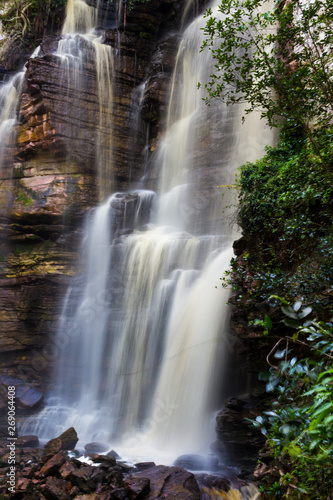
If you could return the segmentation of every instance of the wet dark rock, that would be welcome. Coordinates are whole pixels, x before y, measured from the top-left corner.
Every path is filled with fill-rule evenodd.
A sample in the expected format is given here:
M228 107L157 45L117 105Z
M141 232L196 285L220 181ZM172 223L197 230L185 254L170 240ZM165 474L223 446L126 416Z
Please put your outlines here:
M16 442L16 446L19 448L37 448L39 445L39 440L38 436L21 436L17 438Z
M102 466L100 467L105 467L107 468L116 466L117 463L115 458L111 456L105 455L99 455L98 454L90 456L90 458L94 463L99 464Z
M7 439L6 441L0 442L0 468L7 467L8 465L8 458L9 454L7 446L8 442Z
M109 473L106 475L106 479L107 483L112 489L121 488L122 488L124 483L123 478L123 473L121 467L117 466L111 468Z
M133 470L133 466L129 465L126 463L121 462L117 462L118 465L121 469L123 473L128 473L132 471Z
M126 481L132 481L144 478L150 480L150 491L144 498L148 500L154 500L160 498L174 498L178 500L200 500L200 491L196 480L193 474L179 467L169 467L160 465L137 473L130 474L126 479Z
M127 500L128 496L128 490L124 488L117 488L112 491L112 498L116 500Z
M137 463L135 464L135 468L140 471L142 471L156 466L157 465L153 462L140 462L142 463Z
M54 340L56 320L61 310L61 305L58 300L60 292L67 287L68 277L60 277L61 272L67 267L69 253L56 256L51 246L47 248L43 246L38 252L36 248L32 254L32 247L27 247L26 252L21 250L19 254L8 256L7 264L12 267L7 269L8 277L0 279L0 349L2 354L0 360L0 372L10 375L42 393L46 388L49 371L52 366L54 350L50 354L50 348L57 348L48 340L48 336L51 332ZM33 276L28 274L36 272L36 266L50 272L47 279L42 274ZM0 405L7 393L7 387L0 386ZM17 409L21 412L31 412L35 408L27 408L20 405L17 400ZM2 429L3 418L0 424L0 435L7 435L6 428ZM59 271L58 277L53 275L51 269ZM16 244L12 248L16 253ZM36 409L40 408L38 403ZM55 265L51 265L51 260Z
M197 480L201 487L204 492L208 492L214 490L221 492L225 492L229 491L232 483L228 480L221 477L209 474L201 474L196 476Z
M233 243L233 248L234 254L238 257L248 248L249 240L243 236L237 240L236 239Z
M72 427L68 429L58 437L51 440L44 445L45 450L49 453L55 454L62 450L73 450L78 442L78 437L75 429Z
M1 405L5 399L7 402L8 387L15 387L15 405L20 408L35 408L39 406L44 399L44 395L23 381L21 380L4 375L0 377L0 400L2 401Z
M125 480L125 486L130 489L131 493L134 494L134 499L137 496L141 495L141 498L144 494L148 494L150 490L150 480L149 478L141 477L135 477L135 476Z
M177 458L173 465L182 467L188 470L196 471L203 470L211 470L209 471L217 470L218 466L218 461L217 457L213 456L204 456L192 454L193 455L183 455Z
M256 465L259 450L263 445L265 440L263 435L251 425L248 419L254 420L257 413L250 408L245 403L241 410L241 403L233 399L227 402L227 407L217 413L216 420L216 431L218 440L211 445L211 450L219 456L223 462L231 466L237 466L242 468L241 476L245 478L251 478ZM237 408L235 410L230 408Z
M226 403L226 408L228 408L234 411L238 412L242 411L246 403L245 401L235 398L230 398Z
M31 480L27 478L23 477L18 477L20 478L17 478L15 489L17 493L28 494L32 492L33 490L33 484Z
M255 430L246 419L253 417L253 414L247 411L243 412L230 410L229 408L225 408L219 412L216 417L216 430L218 438L223 442L231 442L246 446L251 446L251 444L258 445L262 434Z
M98 495L98 499L101 500L113 500L113 492L111 488L107 485L104 484L97 487L96 494Z
M24 467L21 470L21 475L30 479L33 479L35 476L38 470L38 465L36 464L32 464L34 465L29 464L28 466Z
M77 470L81 466L81 462L78 461L74 459L71 459L67 461L60 467L59 471L62 478L66 480L69 480L72 473Z
M44 395L32 388L30 388L23 394L19 397L19 401L22 406L26 408L32 408L37 406L43 401L44 397Z
M18 448L34 448L39 446L39 440L37 436L21 436L15 440L15 447ZM5 438L0 440L0 449L2 448L6 449L8 442L7 438ZM8 434L8 429L7 431L7 436Z
M112 450L107 453L106 452L106 456L112 458L119 459L121 458L119 454L114 450Z
M80 494L80 491L78 487L76 486L74 486L70 491L70 493L71 497L75 497ZM83 497L84 496L79 497L82 499Z
M46 477L46 483L40 486L40 490L44 496L48 500L71 500L70 492L71 488L70 483L59 478L51 477Z
M43 449L39 448L24 448L18 450L19 455L21 456L23 464L24 463L36 463L42 460L44 464L47 457L45 457L45 452Z
M105 477L106 473L100 468L87 465L83 465L80 469L77 469L73 471L70 477L71 483L79 488L83 492L89 492L96 489L97 485L103 481Z
M106 452L109 448L108 446L102 443L94 442L93 442L85 445L84 447L86 454L86 455L90 455L95 454Z
M67 456L67 454L63 451L61 451L51 457L44 465L40 471L40 477L54 476L55 475L59 472L60 467L65 463Z

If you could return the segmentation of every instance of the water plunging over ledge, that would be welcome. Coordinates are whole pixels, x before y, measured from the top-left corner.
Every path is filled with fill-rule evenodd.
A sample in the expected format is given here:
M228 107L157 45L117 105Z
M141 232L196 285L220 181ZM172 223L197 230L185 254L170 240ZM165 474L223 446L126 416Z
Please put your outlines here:
M0 90L0 172L6 161L6 156L13 156L8 154L9 150L13 145L15 137L15 131L14 127L16 123L17 110L21 89L24 72L22 71L16 75L7 83L2 86Z
M82 444L91 441L105 441L124 456L136 461L148 458L170 463L181 453L206 452L214 433L212 416L223 396L217 389L230 352L227 300L230 291L218 288L219 278L227 268L232 256L231 243L235 236L229 224L229 199L221 199L220 184L233 184L236 168L245 161L252 161L262 153L262 148L268 141L263 133L264 125L255 117L241 125L242 107L228 109L218 102L207 108L203 103L196 84L206 82L211 71L211 54L199 53L204 22L201 17L189 26L179 47L172 83L166 129L154 159L154 172L159 179L157 191L131 189L125 193L112 193L112 144L106 143L102 132L110 125L112 98L112 52L87 33L94 26L94 17L82 0L70 0L64 30L82 34L64 35L57 53L71 73L75 85L79 85L80 62L95 46L96 68L100 90L100 115L97 130L98 157L97 170L105 202L87 216L82 247L83 273L75 278L67 291L58 330L58 344L63 346L57 369L53 393L35 423L28 423L25 429L47 440L74 425ZM90 42L82 43L82 36Z
M69 0L67 4L66 17L56 55L60 58L62 71L63 85L67 86L68 104L72 109L68 111L70 116L80 116L83 123L86 109L82 108L82 94L84 90L83 73L83 64L94 67L96 88L98 100L97 118L93 132L95 143L95 167L97 178L99 200L103 200L109 196L113 189L112 148L113 150L112 137L113 80L114 69L112 48L103 43L103 36L94 32L94 28L99 18L100 0L95 7L90 7L82 0ZM79 128L74 121L71 125L70 135L72 143L80 143L81 148L86 136L86 131L80 127Z
M7 82L0 87L0 170L1 178L6 178L6 173L1 170L12 164L13 151L16 135L16 131L18 108L21 96L23 80L25 75L26 68L19 71ZM38 56L41 47L37 47L29 58L34 58ZM11 173L9 173L7 177L11 178Z

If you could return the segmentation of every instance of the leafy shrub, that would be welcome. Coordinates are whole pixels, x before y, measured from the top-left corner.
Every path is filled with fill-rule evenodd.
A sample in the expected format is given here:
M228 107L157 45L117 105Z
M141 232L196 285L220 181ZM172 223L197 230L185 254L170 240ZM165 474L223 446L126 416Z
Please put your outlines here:
M270 125L278 126L282 118L290 125L299 127L304 135L311 141L317 156L323 160L312 123L327 128L331 122L333 96L332 81L333 76L331 27L333 20L333 4L324 0L314 0L307 2L300 0L290 0L271 3L267 0L222 0L216 13L209 8L206 13L207 22L204 32L207 37L202 45L201 51L208 47L216 64L214 72L205 86L208 92L207 102L218 97L228 104L244 101L246 106L245 114L257 109L267 119Z
M292 351L290 347L276 352L275 357L281 360L277 369L272 367L268 374L263 374L261 378L267 380L267 390L275 395L270 410L259 416L253 424L260 429L267 438L267 445L272 451L276 459L289 461L289 472L282 476L275 488L282 494L289 490L288 498L326 498L333 488L332 466L333 446L333 323L312 322L307 326L299 327L293 338L295 342L300 339L305 351L298 356L290 356ZM270 499L271 488L262 487ZM290 310L287 306L288 318Z
M238 222L248 241L247 265L256 285L252 290L252 294L267 300L270 295L275 294L284 296L290 300L304 296L313 301L322 301L326 305L322 292L330 289L333 279L332 259L333 255L333 234L332 225L333 203L332 175L314 153L312 144L301 135L298 130L285 127L276 147L269 147L265 156L254 163L248 163L241 167L241 174L238 181L239 198ZM326 140L332 135L330 131L318 133L318 141L323 145L322 152L331 166L333 166L333 157L332 148ZM234 266L235 273L234 280L238 281L237 273L243 273L244 269L240 269Z

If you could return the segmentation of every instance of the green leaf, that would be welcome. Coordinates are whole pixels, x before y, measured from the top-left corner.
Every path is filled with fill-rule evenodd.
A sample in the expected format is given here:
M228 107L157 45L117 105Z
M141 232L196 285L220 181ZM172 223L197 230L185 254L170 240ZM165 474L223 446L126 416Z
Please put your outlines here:
M299 318L302 319L309 315L312 311L312 308L309 306L305 308L300 312L302 313L299 313Z
M331 423L332 421L333 423L333 415L329 415L331 416L326 417L323 422L323 423L325 426Z
M297 320L298 320L298 316L290 306L282 306L281 309L284 314L290 318Z
M319 407L312 415L312 417L315 417L319 415L327 410L333 411L333 403L331 402L329 402L325 404L324 405Z
M294 328L298 328L299 326L299 322L300 321L289 318L285 318L283 321L284 324L289 327Z
M266 411L263 413L269 416L278 417L280 416L275 412L273 411Z
M270 318L267 314L266 316L265 314L264 319L268 330L271 330L272 326L272 323Z
M333 368L329 370L321 373L318 377L317 381L319 382L322 378L332 373L333 373Z

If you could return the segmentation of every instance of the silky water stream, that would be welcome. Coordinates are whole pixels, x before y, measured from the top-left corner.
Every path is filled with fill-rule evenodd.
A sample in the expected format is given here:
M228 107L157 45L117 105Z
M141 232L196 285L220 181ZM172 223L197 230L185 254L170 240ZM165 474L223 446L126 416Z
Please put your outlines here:
M79 86L80 64L87 53L95 52L97 81L99 89L100 111L96 135L99 159L96 166L103 191L100 197L104 202L88 214L85 225L81 256L84 272L74 279L66 294L59 324L57 345L63 345L55 376L54 389L41 413L25 424L25 431L38 434L41 439L50 439L71 426L77 430L81 445L93 441L106 443L128 461L154 460L168 465L183 453L207 453L214 436L214 412L223 401L222 383L233 347L229 329L228 290L219 287L219 279L228 267L232 255L231 244L237 233L231 229L229 204L234 202L220 185L232 185L237 167L260 156L269 138L262 123L255 117L241 125L242 107L225 108L220 102L206 107L196 83L208 81L212 63L210 52L199 53L204 20L200 17L188 27L179 46L171 88L166 130L152 161L154 174L159 179L156 192L134 187L127 192L112 193L112 145L103 133L110 124L112 105L112 51L90 33L97 14L81 0L69 0L63 39L57 51L66 71L71 72L72 85Z
M17 113L21 96L23 80L26 71L25 67L0 86L0 172L1 178L11 177L10 171L12 166L13 152L16 136ZM29 58L34 58L38 56L40 49L38 46Z

